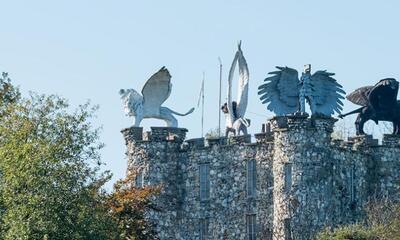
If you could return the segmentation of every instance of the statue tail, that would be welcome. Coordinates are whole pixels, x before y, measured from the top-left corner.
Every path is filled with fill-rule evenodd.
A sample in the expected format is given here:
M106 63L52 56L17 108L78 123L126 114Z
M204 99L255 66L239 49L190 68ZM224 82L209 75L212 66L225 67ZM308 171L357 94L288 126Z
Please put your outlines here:
M349 112L345 114L339 114L338 116L339 118L343 118L349 115L351 115L357 113L361 113L361 112L364 107L360 107L362 108L359 108L353 111Z
M191 108L188 112L184 113L184 114L176 112L170 109L169 110L174 114L180 116L185 116L191 114L194 110L194 108Z

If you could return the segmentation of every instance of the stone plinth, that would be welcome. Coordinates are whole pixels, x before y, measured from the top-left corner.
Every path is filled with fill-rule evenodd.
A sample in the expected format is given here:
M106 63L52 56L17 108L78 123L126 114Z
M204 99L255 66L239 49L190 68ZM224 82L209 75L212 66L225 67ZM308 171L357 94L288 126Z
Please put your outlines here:
M299 116L293 115L295 116L281 116L275 117L270 120L271 126L271 131L285 131L291 129L310 129L310 130L314 129L323 131L329 133L333 132L334 123L338 120L331 117L315 117L309 118L305 116Z

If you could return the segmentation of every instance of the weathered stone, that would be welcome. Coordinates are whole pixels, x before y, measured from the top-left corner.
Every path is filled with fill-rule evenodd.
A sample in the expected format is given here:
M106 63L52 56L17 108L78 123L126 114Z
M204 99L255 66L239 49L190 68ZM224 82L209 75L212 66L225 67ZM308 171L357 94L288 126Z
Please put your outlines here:
M278 117L271 120L271 133L256 134L256 143L250 144L248 137L244 136L227 143L225 138L206 140L208 147L204 146L204 139L194 139L183 142L186 130L173 128L153 128L148 138L140 138L142 129L126 129L122 131L127 142L128 170L141 176L145 185L163 184L164 188L161 194L153 200L160 211L149 211L146 215L148 219L156 224L160 239L200 239L200 223L206 219L208 223L208 239L247 239L246 217L255 214L257 226L257 239L310 239L318 231L324 227L357 222L363 215L363 206L371 196L386 196L399 200L399 186L395 183L400 181L400 139L391 135L385 135L382 145L377 146L376 141L368 136L353 138L347 142L330 139L335 118ZM200 201L200 183L199 168L200 164L208 164L210 189L209 199ZM250 160L255 160L256 168L256 195L247 197L247 165Z

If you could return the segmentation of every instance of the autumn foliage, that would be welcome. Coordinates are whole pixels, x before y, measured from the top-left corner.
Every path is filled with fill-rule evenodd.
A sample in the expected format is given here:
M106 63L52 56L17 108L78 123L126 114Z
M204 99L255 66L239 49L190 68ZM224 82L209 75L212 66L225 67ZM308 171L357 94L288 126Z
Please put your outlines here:
M117 224L121 239L129 239L142 240L157 239L153 224L145 219L145 213L150 210L157 211L156 207L151 200L160 192L161 188L160 186L152 187L145 187L141 188L135 187L134 183L135 175L130 173L125 179L119 181L115 184L113 193L109 197L108 202L107 200L108 207L111 211L113 217Z

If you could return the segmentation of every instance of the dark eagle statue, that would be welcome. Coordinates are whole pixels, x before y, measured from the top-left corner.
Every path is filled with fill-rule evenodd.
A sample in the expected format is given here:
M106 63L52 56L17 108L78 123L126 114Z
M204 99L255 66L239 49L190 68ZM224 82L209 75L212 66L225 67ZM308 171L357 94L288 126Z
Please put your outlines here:
M399 82L392 78L381 79L375 86L367 86L357 89L345 97L353 103L362 107L345 114L338 116L342 118L352 114L358 113L358 115L355 123L356 127L356 134L358 135L365 134L363 130L364 124L369 120L373 120L377 125L379 121L389 121L393 123L393 134L400 134L400 102L397 97L399 86Z

